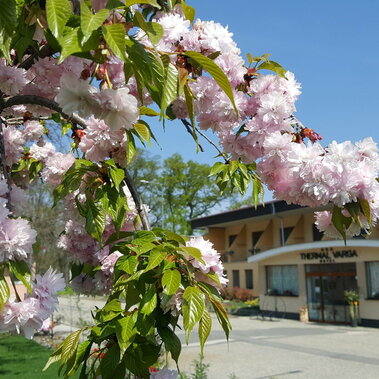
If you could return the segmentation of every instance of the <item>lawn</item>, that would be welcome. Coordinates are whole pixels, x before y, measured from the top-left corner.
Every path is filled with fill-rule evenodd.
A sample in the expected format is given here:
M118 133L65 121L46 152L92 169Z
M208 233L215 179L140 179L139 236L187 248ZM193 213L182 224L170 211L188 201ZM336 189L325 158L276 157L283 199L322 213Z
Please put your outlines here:
M49 367L48 371L42 372L42 369L46 363L52 351L38 344L34 341L25 339L24 337L3 335L0 334L0 378L8 379L18 378L23 379L58 378L57 371L59 366L55 364ZM74 378L79 376L75 375Z

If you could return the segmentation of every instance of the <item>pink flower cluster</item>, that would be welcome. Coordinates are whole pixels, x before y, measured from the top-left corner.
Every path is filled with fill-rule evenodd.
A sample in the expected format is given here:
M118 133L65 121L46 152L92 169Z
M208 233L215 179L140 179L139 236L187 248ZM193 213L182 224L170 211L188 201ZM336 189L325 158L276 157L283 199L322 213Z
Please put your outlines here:
M169 52L184 52L191 49L207 56L218 51L215 61L227 76L232 85L238 115L234 110L230 101L225 94L211 77L194 75L189 85L194 96L194 110L200 127L215 132L223 149L235 159L240 159L246 163L257 162L258 172L276 198L301 205L318 206L332 203L342 208L346 204L364 199L369 202L374 223L378 217L379 185L376 180L378 169L378 156L376 144L369 137L353 145L350 141L339 144L334 142L324 149L317 141L320 137L311 130L299 137L299 130L305 130L292 115L296 111L295 103L300 93L300 86L291 72L286 72L285 77L274 75L255 75L255 70L249 70L245 67L238 48L232 38L232 34L220 24L197 20L192 27L184 17L179 5L169 14L158 13L153 21L162 25L165 31L156 48ZM173 103L172 110L179 119L188 117L184 98L180 98ZM141 30L137 36L144 45L153 46L147 37ZM358 225L351 225L349 233L358 233ZM302 142L306 136L313 142L306 144ZM177 57L176 65L182 63L184 58ZM242 125L243 133L237 133ZM361 223L365 220L362 214Z
M32 251L32 246L36 241L36 231L32 229L29 222L22 218L10 218L10 213L7 207L8 202L6 197L8 192L8 186L5 180L0 180L0 263L10 260L26 260ZM14 185L11 188L10 198L20 207L25 203L25 196L22 190Z
M76 193L67 197L65 214L68 218L65 225L65 230L59 238L57 246L65 251L68 255L70 260L78 264L88 264L94 267L99 267L94 276L82 275L73 278L72 285L77 292L88 294L94 293L101 294L107 293L111 288L113 279L114 267L117 260L122 254L117 251L110 254L110 246L100 247L99 243L86 232L84 225L85 221L79 214L76 206L74 206L73 197L77 196L81 201L85 201L85 196ZM128 190L124 187L124 191L127 198L128 206L130 211L127 213L124 225L121 229L123 231L130 231L137 227L134 223L137 214L134 203ZM111 218L107 216L106 226L103 236L105 242L115 231Z
M41 173L42 179L53 187L59 186L65 172L72 166L75 161L75 157L70 153L65 154L60 152L57 152L54 146L49 142L43 139L41 139L30 147L29 152L30 156L38 160L42 163L44 167Z
M199 268L202 273L206 274L212 272L217 275L222 286L227 286L228 280L224 274L224 267L221 260L220 254L213 248L213 244L202 237L198 236L199 237L192 237L186 244L187 247L193 247L199 249L201 253L204 263L203 263L192 257L189 259L194 267ZM214 285L214 281L209 280L211 281L208 283ZM204 275L202 278L206 278Z
M50 267L43 276L39 275L36 276L36 283L34 283L32 294L29 295L22 301L17 302L12 300L5 304L0 314L0 330L7 331L21 333L22 331L26 338L31 338L37 329L41 328L45 320L50 317L56 308L58 303L57 296L57 292L63 290L65 286L63 275L57 273Z

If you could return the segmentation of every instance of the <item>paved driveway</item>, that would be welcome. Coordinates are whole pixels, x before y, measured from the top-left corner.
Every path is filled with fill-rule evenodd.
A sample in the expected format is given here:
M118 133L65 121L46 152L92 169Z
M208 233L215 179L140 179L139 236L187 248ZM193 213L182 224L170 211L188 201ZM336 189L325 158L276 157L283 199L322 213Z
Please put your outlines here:
M205 363L210 363L209 379L228 379L234 373L238 379L372 379L379 379L379 329L316 324L312 323L306 324L297 321L285 320L263 321L248 317L230 317L233 328L228 345L226 342L223 332L214 316L213 321L213 330L205 348ZM80 297L69 299L60 298L59 312L63 317L62 322L76 326L62 328L66 334L81 324L90 321L90 310L96 305L101 307L104 300ZM183 342L183 348L180 363L181 369L187 372L191 372L191 362L199 356L199 345L196 329L192 334L188 347L184 344L184 332L178 332ZM64 326L57 326L57 331Z
M210 363L209 379L228 378L233 374L240 379L301 379L330 379L379 379L379 329L316 324L312 323L307 324L289 320L262 321L245 317L232 317L231 321L233 326L229 344L225 342L222 332L215 319L213 323L214 329L205 348L205 363ZM198 358L199 346L195 332L188 346L183 346L180 368L186 371L191 371L191 361ZM183 342L184 334L180 332Z

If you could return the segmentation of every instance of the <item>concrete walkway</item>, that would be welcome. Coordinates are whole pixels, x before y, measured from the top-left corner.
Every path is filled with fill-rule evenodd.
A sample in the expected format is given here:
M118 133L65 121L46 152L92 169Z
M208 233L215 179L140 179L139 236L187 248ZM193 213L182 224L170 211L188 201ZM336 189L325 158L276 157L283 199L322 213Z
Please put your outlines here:
M225 342L222 331L215 318L213 324L213 331L205 348L205 363L210 363L209 379L228 378L233 374L240 379L330 379L379 379L379 330L368 328L353 328L346 326L325 325L312 323L307 324L289 320L262 321L245 317L231 317L233 329L230 338L229 345ZM198 358L199 346L195 333L188 346L183 346L180 364L181 369L187 372L191 371L191 361ZM180 332L181 337L184 342L184 333Z
M226 342L224 334L213 314L213 329L205 348L205 362L210 364L209 379L229 379L233 373L238 379L371 379L379 379L379 329L330 325L311 323L305 324L298 321L284 320L263 321L248 317L230 317L233 328L228 345ZM60 299L59 311L62 315L62 324L56 326L56 332L63 336L68 334L90 320L90 311L95 305L102 306L103 300L80 297L76 299ZM199 358L200 350L197 335L197 329L192 332L188 347L185 343L184 331L177 331L183 343L180 365L180 369L188 373L193 371L191 364L194 360Z

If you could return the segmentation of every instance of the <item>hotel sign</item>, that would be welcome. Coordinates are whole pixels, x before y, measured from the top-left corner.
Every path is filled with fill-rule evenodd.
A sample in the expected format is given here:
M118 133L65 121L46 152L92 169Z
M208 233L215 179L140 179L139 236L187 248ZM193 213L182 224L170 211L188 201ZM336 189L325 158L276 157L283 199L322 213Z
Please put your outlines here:
M301 260L312 261L317 260L321 263L334 263L336 259L351 258L358 257L358 253L354 250L351 249L335 250L332 248L324 248L320 251L314 252L308 252L300 253Z

